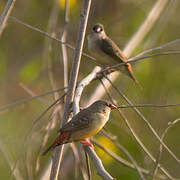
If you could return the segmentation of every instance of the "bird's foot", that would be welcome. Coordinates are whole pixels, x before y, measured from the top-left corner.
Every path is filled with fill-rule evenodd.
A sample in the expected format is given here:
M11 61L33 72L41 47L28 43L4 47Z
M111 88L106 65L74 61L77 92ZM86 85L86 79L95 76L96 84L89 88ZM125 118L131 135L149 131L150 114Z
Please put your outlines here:
M84 147L86 146L90 146L91 148L95 148L93 146L87 138L86 140L84 140L80 141L80 144L81 142Z
M107 68L107 72L108 74L112 72L110 68L109 70L110 66L109 65L105 65L105 71Z
M107 74L109 74L117 70L116 68L112 68L112 66L106 65L104 66L106 67L104 67L106 71Z

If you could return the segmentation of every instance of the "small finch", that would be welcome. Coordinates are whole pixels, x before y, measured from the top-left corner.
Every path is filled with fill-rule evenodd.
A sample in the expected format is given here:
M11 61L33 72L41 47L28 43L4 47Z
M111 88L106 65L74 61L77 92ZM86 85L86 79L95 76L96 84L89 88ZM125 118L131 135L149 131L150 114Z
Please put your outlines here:
M126 57L120 49L106 34L104 30L104 28L102 24L96 24L92 29L91 33L88 36L88 48L96 58L99 63L103 65L110 66L112 66L119 63L127 62L127 58ZM118 67L118 70L125 74L129 77L141 88L142 88L138 81L135 77L131 66L129 63L126 64Z
M100 131L106 123L108 121L110 113L112 109L117 109L117 107L116 106L105 101L100 100L95 102L88 107L82 110L76 115L59 130L60 133L53 143L49 147L43 154L44 155L50 150L54 149L57 146L75 141L79 141L83 143L84 145L88 145L91 146L91 145L86 139L94 135Z

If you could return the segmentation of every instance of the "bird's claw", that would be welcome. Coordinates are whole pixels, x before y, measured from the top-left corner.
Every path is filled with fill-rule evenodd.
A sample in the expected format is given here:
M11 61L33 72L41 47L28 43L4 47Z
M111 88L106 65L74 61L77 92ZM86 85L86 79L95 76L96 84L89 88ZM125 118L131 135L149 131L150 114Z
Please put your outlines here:
M91 141L86 140L83 140L79 142L82 143L83 146L86 147L84 146L89 146L94 149L93 145L89 142Z
M109 65L105 65L105 69L107 69L107 73L111 73L112 72L110 68L109 70L110 66Z

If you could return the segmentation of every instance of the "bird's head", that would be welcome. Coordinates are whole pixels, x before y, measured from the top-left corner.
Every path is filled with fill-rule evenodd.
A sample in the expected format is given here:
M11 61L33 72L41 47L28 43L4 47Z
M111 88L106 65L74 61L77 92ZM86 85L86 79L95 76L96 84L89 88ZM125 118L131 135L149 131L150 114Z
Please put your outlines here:
M103 25L98 23L99 24L95 24L92 29L92 33L102 37L106 36L105 35L104 26Z
M94 111L99 112L109 111L114 109L118 109L117 108L116 106L112 104L107 101L101 100L99 100L95 102L91 105L91 109Z

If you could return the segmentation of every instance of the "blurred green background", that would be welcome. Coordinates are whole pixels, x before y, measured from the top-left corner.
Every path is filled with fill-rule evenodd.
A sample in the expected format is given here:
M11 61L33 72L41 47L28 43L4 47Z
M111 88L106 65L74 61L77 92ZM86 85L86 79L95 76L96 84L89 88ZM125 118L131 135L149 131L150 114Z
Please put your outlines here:
M24 179L39 179L51 155L40 158L40 167L38 171L35 170L36 160L41 143L43 138L50 113L43 117L36 125L33 130L32 136L26 140L26 144L24 145L24 140L35 119L54 101L53 94L43 97L43 102L38 99L17 106L13 105L9 108L2 109L5 105L13 103L15 101L32 97L22 88L22 84L27 88L37 95L51 90L52 88L49 78L48 57L51 61L51 68L57 88L63 88L63 66L61 46L58 42L52 40L51 47L51 53L47 52L45 36L21 25L9 18L6 28L0 39L0 109L0 179L15 179L10 170L20 156L17 167ZM170 55L166 56L160 56L140 61L134 65L134 72L137 78L143 87L142 91L130 80L126 76L121 76L116 80L115 84L131 99L134 104L152 103L153 104L168 104L180 102L180 55ZM87 32L89 32L92 26L98 22L104 24L107 33L122 49L133 35L146 17L156 1L154 0L115 0L111 1L107 0L94 0L91 8ZM61 38L64 25L64 1L60 0L55 5L53 1L31 0L33 1L17 1L11 15L29 24L47 32L48 21L52 11L52 7L55 6L58 10L57 20L52 31L58 38ZM170 1L170 0L162 14L152 29L133 53L134 56L146 49L152 48L176 39L180 38L180 15L179 11L180 5L180 1ZM129 131L124 122L120 117L116 111L111 114L111 119L106 126L106 129L117 136L118 140L129 152L134 158L140 166L152 171L154 166L151 160L143 151ZM152 125L159 135L161 136L167 126L169 121L172 121L180 117L180 108L176 107L167 108L140 108L141 111ZM124 110L124 112L135 130L151 153L156 157L159 147L159 143L143 121L130 109ZM113 159L96 146L94 147L109 173L118 179L134 180L140 179L136 171L128 168ZM69 0L69 18L67 42L75 47L76 41L80 14L83 2L79 0ZM179 135L180 123L178 123L170 129L164 140L170 149L180 158L180 144ZM164 150L162 156L161 163L173 177L180 178L180 165ZM69 165L67 160L62 164L63 179L74 179L74 164L70 162L74 161L72 153L68 150L65 157L70 159ZM93 68L97 63L85 57L82 58L79 75L79 80L86 76ZM100 135L95 135L100 143L120 156L128 160L124 153L108 140ZM83 94L82 101L86 100L99 82L97 81L90 84ZM48 145L56 135L59 123L49 132L51 136L48 140ZM120 105L124 103L116 92L111 87L110 92ZM68 49L69 72L70 71L74 53L72 49ZM180 42L164 50L180 50ZM93 180L100 180L92 163L92 172ZM1 14L6 4L7 0L0 0L0 12ZM87 37L85 41L84 52L88 53L87 46ZM76 179L82 179L81 173L79 173Z

